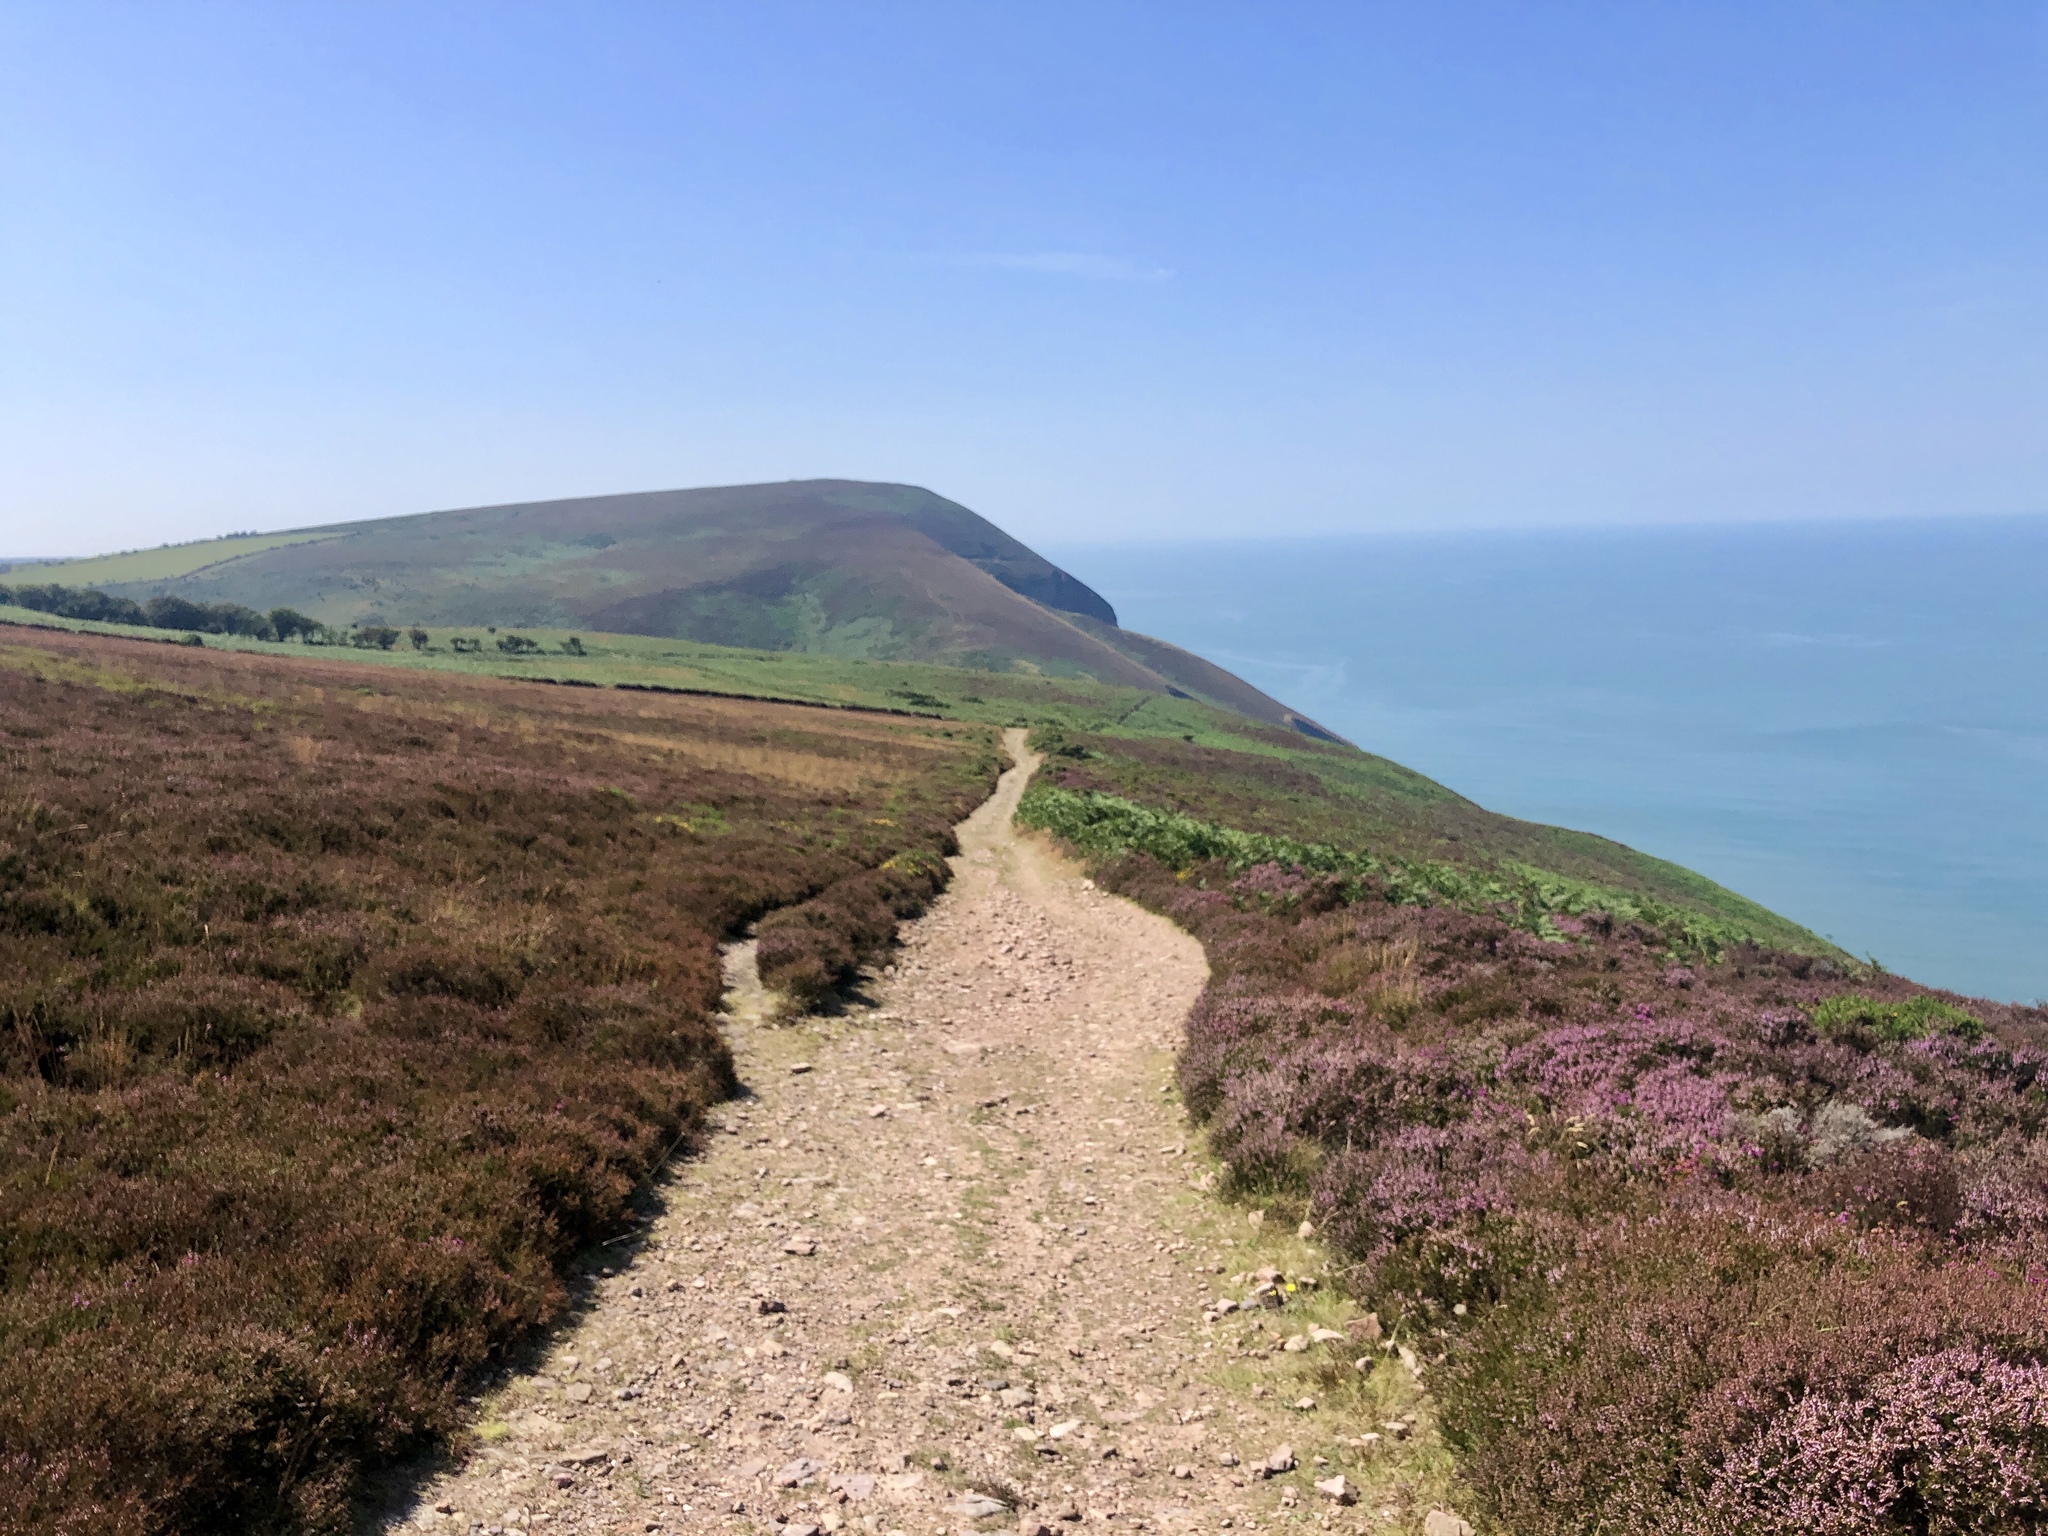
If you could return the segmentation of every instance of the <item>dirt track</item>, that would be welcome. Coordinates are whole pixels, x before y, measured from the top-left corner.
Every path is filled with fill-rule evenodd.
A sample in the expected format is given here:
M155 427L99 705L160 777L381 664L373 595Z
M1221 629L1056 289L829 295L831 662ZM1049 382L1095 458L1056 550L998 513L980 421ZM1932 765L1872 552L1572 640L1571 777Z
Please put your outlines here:
M768 1021L747 946L729 955L732 1043L751 1097L727 1106L703 1156L677 1170L643 1248L591 1280L585 1313L556 1337L536 1373L515 1378L479 1405L483 1450L464 1468L429 1484L385 1529L722 1532L1055 1530L1260 1528L1417 1529L1439 1469L1400 1415L1420 1407L1412 1375L1392 1356L1345 1338L1345 1308L1324 1289L1296 1291L1286 1307L1204 1321L1205 1302L1245 1297L1261 1264L1316 1274L1314 1246L1257 1227L1201 1190L1206 1165L1171 1090L1171 1054L1207 971L1198 945L1165 921L1099 891L1010 822L1032 763L1015 731L1009 744L1022 763L963 827L953 887L906 933L899 959L845 1015L784 1025ZM1370 1488L1348 1506L1314 1486L1342 1473ZM1295 1468L1270 1478L1256 1470L1284 1446Z

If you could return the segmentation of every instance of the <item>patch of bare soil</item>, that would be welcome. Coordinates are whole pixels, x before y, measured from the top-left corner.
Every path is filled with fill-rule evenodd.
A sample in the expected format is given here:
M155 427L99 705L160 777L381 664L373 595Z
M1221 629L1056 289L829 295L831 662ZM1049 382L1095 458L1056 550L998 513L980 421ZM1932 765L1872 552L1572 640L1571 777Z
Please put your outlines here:
M1458 1531L1463 1524L1429 1510L1444 1481L1414 1372L1329 1290L1313 1241L1265 1229L1205 1192L1214 1179L1171 1090L1172 1053L1207 970L1197 943L1162 919L1104 893L1010 822L1034 761L1011 732L1016 767L962 829L955 881L860 1001L841 1016L776 1023L743 945L729 954L731 1040L751 1097L727 1106L703 1156L677 1170L643 1244L616 1272L593 1272L586 1312L553 1340L536 1373L515 1377L479 1405L482 1449L384 1523L385 1530L752 1533L1267 1529Z

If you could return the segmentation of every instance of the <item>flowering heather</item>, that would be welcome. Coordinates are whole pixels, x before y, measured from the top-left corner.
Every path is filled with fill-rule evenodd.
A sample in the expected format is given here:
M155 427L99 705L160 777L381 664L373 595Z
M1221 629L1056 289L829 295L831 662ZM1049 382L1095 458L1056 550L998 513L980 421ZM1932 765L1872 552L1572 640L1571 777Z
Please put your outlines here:
M1526 909L1461 910L1326 864L1241 861L1248 843L1120 844L1094 823L1097 879L1175 918L1205 943L1213 979L1190 1018L1179 1074L1186 1101L1243 1192L1308 1213L1349 1263L1348 1283L1431 1363L1445 1429L1489 1521L1522 1535L1574 1532L1956 1532L2048 1526L2048 1090L2039 1081L2048 1021L2041 1011L1955 999L1827 958L1732 942L1675 951L1684 931L1589 908L1530 921ZM1180 786L1176 811L1199 813L1199 794Z
M0 1531L112 1532L345 1530L358 1469L448 1435L467 1385L565 1307L568 1267L593 1239L630 1228L636 1198L734 1080L713 1020L721 986L717 941L762 913L794 905L778 955L786 971L821 977L887 937L892 916L928 894L953 822L986 794L995 764L986 738L949 740L924 725L778 707L431 677L43 632L0 638Z

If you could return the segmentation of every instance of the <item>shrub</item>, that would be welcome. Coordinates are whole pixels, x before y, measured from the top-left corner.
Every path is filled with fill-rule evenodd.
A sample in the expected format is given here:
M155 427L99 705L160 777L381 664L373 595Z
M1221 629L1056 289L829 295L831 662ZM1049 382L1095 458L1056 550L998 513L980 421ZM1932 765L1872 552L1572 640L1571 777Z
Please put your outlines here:
M1040 782L1026 792L1017 815L1022 822L1055 834L1082 853L1103 859L1129 852L1145 853L1178 872L1214 861L1236 874L1263 867L1321 881L1347 901L1374 894L1404 905L1443 906L1504 917L1516 926L1545 938L1564 937L1556 922L1593 914L1609 926L1617 918L1640 924L1670 945L1707 958L1754 939L1744 924L1663 903L1643 894L1605 887L1521 865L1478 869L1440 860L1405 858L1229 827L1179 812L1144 806L1115 795ZM1081 750L1061 736L1045 740L1054 752Z
M1899 1044L1942 1032L1968 1041L1982 1037L1983 1021L1963 1009L1931 995L1919 995L1895 1002L1880 1002L1859 994L1843 994L1825 999L1811 1010L1810 1019L1815 1029L1825 1037Z
M941 851L900 855L881 868L848 876L806 901L771 914L760 923L757 963L764 985L783 994L791 1005L804 1011L822 1006L893 939L897 922L919 914L945 885L946 869ZM942 852L954 851L949 837Z
M1438 877L1420 900L1411 865L1291 843L1089 792L1033 793L1024 813L1087 852L1097 880L1173 918L1203 941L1212 975L1187 1024L1179 1084L1237 1190L1309 1212L1344 1262L1347 1283L1429 1362L1446 1433L1488 1518L1525 1536L1572 1532L1925 1531L2032 1527L2048 1452L2037 1409L2048 1348L2048 1097L2039 1080L2048 1013L1953 1003L1881 974L1844 996L1833 966L1740 942L1705 943L1674 965L1675 926L1519 902L1452 902Z
M720 939L778 907L807 902L813 951L886 944L888 914L916 899L897 871L938 877L948 827L987 792L991 747L906 721L841 740L833 715L765 705L703 710L686 701L515 685L39 632L0 676L0 1074L0 1531L344 1530L361 1468L425 1449L454 1430L477 1375L563 1311L569 1267L589 1242L625 1230L639 1192L735 1082L715 1026ZM859 789L814 794L773 771L777 752L860 760ZM738 759L764 762L761 775L689 766Z

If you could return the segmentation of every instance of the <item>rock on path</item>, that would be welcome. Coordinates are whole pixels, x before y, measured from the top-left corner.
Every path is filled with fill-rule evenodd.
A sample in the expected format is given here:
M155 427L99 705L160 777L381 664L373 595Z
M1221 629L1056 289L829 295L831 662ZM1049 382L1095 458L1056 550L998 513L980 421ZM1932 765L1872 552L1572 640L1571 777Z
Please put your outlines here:
M1305 1522L1310 1529L1414 1529L1418 1509L1354 1507L1336 1459L1353 1424L1320 1420L1279 1337L1298 1322L1203 1315L1246 1259L1220 1231L1237 1217L1195 1187L1202 1165L1170 1087L1172 1054L1207 971L1197 942L1160 918L1102 892L1010 822L1035 761L1012 731L1013 770L961 829L955 881L925 917L906 927L897 959L845 1015L784 1025L771 1020L746 944L729 952L729 1036L751 1096L723 1108L702 1155L676 1172L640 1249L591 1274L584 1313L554 1337L534 1373L515 1377L480 1403L480 1449L465 1466L415 1489L384 1531L882 1532L1254 1529ZM1295 1374L1280 1390L1247 1383L1269 1358Z

